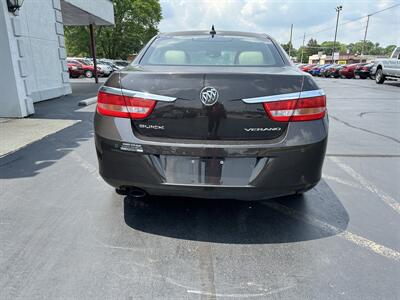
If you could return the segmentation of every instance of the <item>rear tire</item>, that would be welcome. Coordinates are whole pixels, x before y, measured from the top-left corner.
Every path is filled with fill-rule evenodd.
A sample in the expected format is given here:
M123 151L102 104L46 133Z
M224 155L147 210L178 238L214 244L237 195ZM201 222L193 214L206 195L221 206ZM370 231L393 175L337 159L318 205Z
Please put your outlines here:
M89 70L87 70L87 72L86 70L84 74L86 78L92 78L93 76L93 72Z
M377 84L381 84L385 81L385 77L383 73L383 71L380 67L379 69L377 69L375 76L375 80Z

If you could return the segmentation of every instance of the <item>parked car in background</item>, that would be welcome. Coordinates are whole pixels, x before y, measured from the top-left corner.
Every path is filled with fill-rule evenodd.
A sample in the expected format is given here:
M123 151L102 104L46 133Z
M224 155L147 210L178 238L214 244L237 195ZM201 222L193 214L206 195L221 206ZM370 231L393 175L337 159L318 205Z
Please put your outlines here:
M348 65L337 65L335 66L334 66L330 68L329 69L328 74L327 72L327 77L339 78L340 76L340 71Z
M325 75L325 71L331 67L332 66L334 65L331 64L325 64L325 65L321 67L319 72L318 76L325 77L326 77Z
M367 64L360 64L356 66L354 73L356 78L358 77L361 79L365 79L370 77L371 76L370 72L372 67L373 67L374 63L371 63Z
M308 64L301 66L300 69L301 70L308 73L308 71L309 73L311 69L317 65L315 64Z
M313 67L309 70L309 73L314 76L317 76L319 73L321 65L317 65Z
M115 60L113 61L115 65L119 67L124 68L128 66L129 66L130 63L128 61L120 60Z
M381 59L377 60L371 70L371 74L376 76L375 77L376 83L381 84L388 78L400 78L400 47L396 47L389 58L387 59Z
M350 79L355 77L354 71L358 64L349 64L340 69L339 72L340 77Z
M92 78L94 75L94 66L88 61L84 59L75 59L67 58L67 64L70 63L72 63L76 65L80 65L83 70L83 73L86 78ZM103 74L100 68L98 66L97 69L98 76L103 76Z
M112 67L107 64L103 63L99 60L96 60L97 69L98 67L102 73L104 77L108 77L114 70L113 71ZM92 65L93 65L93 60L92 58L88 58L84 60L88 62Z
M121 69L121 68L115 65L111 60L103 59L99 59L98 62L105 65L109 66L112 70L112 72L116 71L120 69Z
M321 64L323 65L318 65L312 68L312 69L308 72L314 76L322 76L322 74L325 69L326 68L330 66L330 64Z
M83 69L81 64L77 62L72 62L74 61L69 62L67 61L68 70L70 78L78 78L83 75L84 75L84 69Z
M264 34L236 32L218 32L212 36L206 31L162 34L152 39L129 67L114 73L99 90L97 108L94 119L95 139L100 173L104 180L116 189L117 193L143 197L147 194L156 195L203 197L208 198L258 200L286 195L301 194L315 186L320 181L328 135L328 120L325 94L311 77L303 73L291 63L279 43Z
M340 65L334 64L332 64L330 65L325 68L324 69L321 73L321 76L329 78L329 77L333 77L332 75L335 68L339 66Z

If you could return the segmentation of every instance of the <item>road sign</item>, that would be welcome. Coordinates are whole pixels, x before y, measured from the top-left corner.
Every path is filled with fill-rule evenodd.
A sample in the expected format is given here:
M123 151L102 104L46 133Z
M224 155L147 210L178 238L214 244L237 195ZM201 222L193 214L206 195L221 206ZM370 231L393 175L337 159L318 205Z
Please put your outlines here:
M338 60L339 58L339 52L334 52L333 57L334 60Z

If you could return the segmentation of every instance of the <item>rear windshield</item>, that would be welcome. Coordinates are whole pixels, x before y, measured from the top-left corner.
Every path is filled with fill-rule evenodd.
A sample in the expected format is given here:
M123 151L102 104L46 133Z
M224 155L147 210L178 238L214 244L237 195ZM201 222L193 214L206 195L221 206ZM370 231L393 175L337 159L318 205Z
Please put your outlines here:
M154 41L146 52L140 63L146 65L166 65L201 66L283 66L284 62L275 46L271 41L267 39L263 41L255 38L232 36L214 36L214 39L210 36L178 36L174 37L162 37L158 38Z

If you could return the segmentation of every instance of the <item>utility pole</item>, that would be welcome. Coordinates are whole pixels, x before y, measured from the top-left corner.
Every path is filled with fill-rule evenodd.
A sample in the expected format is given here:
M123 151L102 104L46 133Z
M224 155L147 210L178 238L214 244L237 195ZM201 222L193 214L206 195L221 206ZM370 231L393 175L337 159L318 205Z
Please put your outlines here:
M337 35L338 24L340 12L342 9L342 5L338 6L337 6L335 10L336 10L337 14L336 26L334 40L333 47L332 58L332 62L335 63L334 56L335 51L335 47Z
M94 25L92 24L89 25L90 37L90 45L92 57L93 58L94 72L95 83L98 84L98 76L97 67L96 48L96 44L94 30Z
M292 45L292 36L293 28L293 24L291 24L290 39L289 43L289 47L288 54L290 58L291 49Z
M370 15L367 16L367 21L365 31L363 43L361 55L364 56L364 53L366 40L368 28Z
M301 64L303 60L303 56L305 44L305 39L306 33L304 33L303 40L302 50L301 55L301 62L300 60Z

